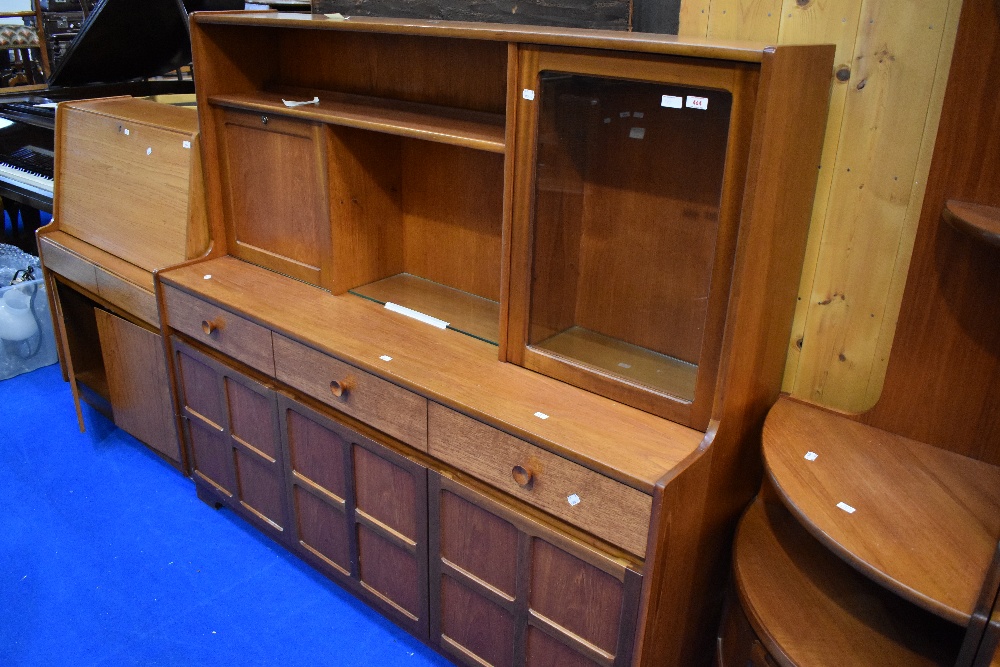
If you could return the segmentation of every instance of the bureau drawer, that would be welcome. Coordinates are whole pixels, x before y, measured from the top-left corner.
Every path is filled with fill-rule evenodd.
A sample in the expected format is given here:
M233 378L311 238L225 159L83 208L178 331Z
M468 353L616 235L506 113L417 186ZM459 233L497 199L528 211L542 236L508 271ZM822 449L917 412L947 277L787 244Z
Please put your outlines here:
M428 453L465 472L573 525L640 557L644 557L652 505L651 496L471 418L432 402L428 410Z
M208 303L168 285L163 285L163 294L169 323L171 327L188 335L202 343L247 364L257 370L274 376L274 363L270 330L218 306Z
M78 256L52 241L42 236L39 246L42 262L46 269L62 276L83 288L96 294L98 292L95 266L90 262Z
M97 266L96 275L97 290L99 295L110 303L154 326L159 328L159 315L154 294Z
M278 334L274 334L275 378L383 432L423 451L427 449L427 402L425 398L340 360Z

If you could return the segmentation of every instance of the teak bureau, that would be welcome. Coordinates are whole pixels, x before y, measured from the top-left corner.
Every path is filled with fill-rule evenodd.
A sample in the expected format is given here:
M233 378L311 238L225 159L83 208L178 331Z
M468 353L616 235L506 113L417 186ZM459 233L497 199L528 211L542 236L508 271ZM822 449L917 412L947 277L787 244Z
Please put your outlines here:
M157 273L156 285L187 462L202 499L230 508L431 645L466 665L695 665L712 657L735 519L759 486L759 426L778 394L815 183L832 71L833 48L684 42L674 37L503 26L254 13L193 14L191 26L212 250L202 259Z

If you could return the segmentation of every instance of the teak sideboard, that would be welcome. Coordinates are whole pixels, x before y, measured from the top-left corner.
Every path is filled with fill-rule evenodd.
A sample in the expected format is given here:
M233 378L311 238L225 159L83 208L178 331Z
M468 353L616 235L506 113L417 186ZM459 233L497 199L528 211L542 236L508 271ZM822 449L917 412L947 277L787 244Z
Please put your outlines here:
M505 26L237 12L193 14L191 27L211 248L204 258L156 273L156 290L186 461L202 500L232 510L450 658L469 665L696 665L711 661L736 519L759 485L759 429L779 390L815 183L832 71L833 46L774 46L681 41L677 37Z

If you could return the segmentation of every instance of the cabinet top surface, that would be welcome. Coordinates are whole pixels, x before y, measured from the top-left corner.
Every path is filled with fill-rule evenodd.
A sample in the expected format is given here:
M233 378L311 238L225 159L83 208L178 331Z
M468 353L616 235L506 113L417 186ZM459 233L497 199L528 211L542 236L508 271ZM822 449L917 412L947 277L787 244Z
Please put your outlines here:
M768 44L742 41L712 40L648 33L505 24L432 20L350 17L345 20L332 19L323 14L259 12L197 12L191 15L194 24L214 24L402 34L498 41L620 50L728 60L753 63L762 61L764 53L776 47Z
M840 415L783 397L770 411L763 431L763 452L767 470L786 504L816 538L883 586L948 620L963 624L969 620L1000 535L1000 468L865 425Z
M71 109L98 114L144 125L154 126L159 129L197 135L199 127L198 118L195 108L165 104L143 99L130 97L114 97L89 100L76 100L59 103L57 114L62 114Z
M498 360L497 347L453 331L441 330L389 311L369 301L349 294L338 296L230 257L224 257L166 271L160 277L168 283L246 316L267 327L536 444L649 494L659 479L697 451L705 434Z

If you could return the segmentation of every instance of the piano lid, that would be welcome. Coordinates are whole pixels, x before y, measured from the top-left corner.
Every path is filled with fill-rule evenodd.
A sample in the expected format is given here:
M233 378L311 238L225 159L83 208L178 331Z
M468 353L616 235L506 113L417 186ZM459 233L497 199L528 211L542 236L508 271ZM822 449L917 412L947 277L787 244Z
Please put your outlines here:
M92 12L47 81L53 87L78 86L95 83L113 83L158 76L191 62L191 49L187 15L189 11L208 9L242 9L244 1L228 0L102 0Z

